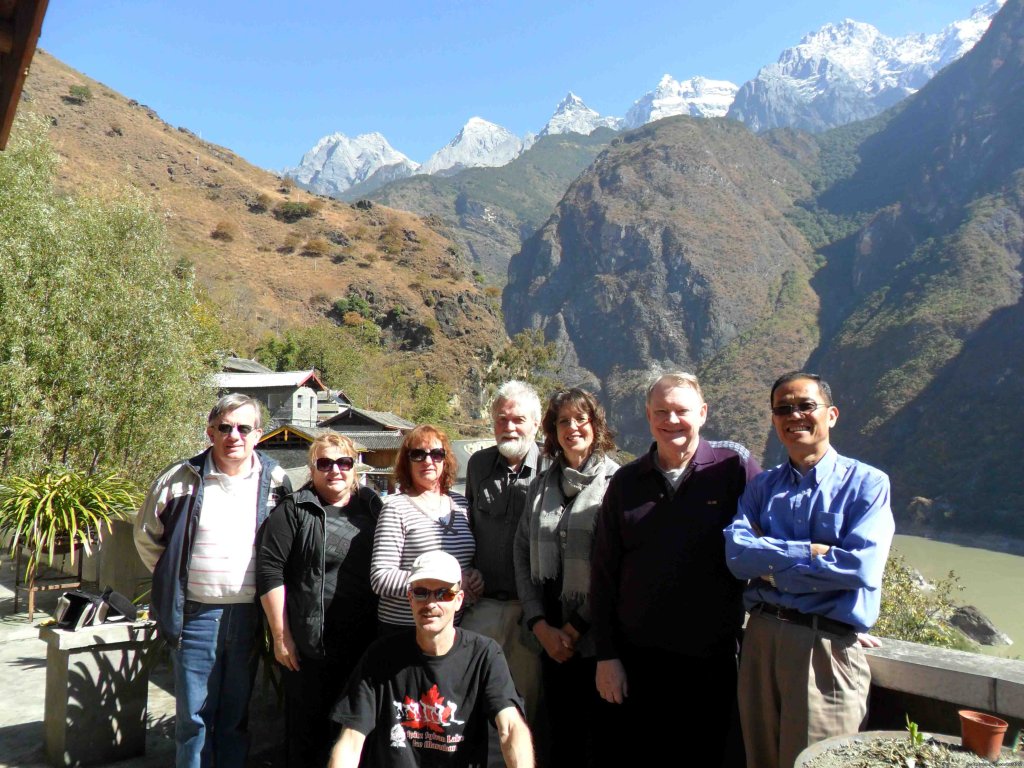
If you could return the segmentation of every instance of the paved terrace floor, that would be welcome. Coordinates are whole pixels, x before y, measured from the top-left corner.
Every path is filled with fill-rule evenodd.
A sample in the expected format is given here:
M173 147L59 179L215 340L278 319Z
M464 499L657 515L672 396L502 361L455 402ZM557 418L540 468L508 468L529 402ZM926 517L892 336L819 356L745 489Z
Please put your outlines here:
M46 768L43 746L43 728L47 646L38 636L38 624L49 617L56 603L57 592L41 593L33 623L29 623L27 611L13 614L14 571L5 551L0 570L0 768ZM108 764L120 768L165 768L174 763L174 702L171 672L168 661L156 666L151 675L149 687L146 755L142 757ZM257 680L257 693L254 697L250 727L255 737L249 765L262 768L282 764L283 717L277 710L275 694L262 684L262 669ZM21 612L26 607L23 599L18 606Z

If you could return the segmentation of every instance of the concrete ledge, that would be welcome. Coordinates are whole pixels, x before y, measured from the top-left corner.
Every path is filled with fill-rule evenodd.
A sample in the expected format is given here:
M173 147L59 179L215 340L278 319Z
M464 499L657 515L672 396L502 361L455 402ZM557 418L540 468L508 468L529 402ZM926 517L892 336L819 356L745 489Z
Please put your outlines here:
M113 623L85 627L76 631L61 629L54 627L39 627L39 638L55 649L65 651L101 645L141 642L151 639L156 625L154 621Z
M907 642L883 638L883 648L868 649L867 654L872 673L872 685L891 690L996 713L1016 719L1024 719L1024 662L991 657L973 653L938 648Z

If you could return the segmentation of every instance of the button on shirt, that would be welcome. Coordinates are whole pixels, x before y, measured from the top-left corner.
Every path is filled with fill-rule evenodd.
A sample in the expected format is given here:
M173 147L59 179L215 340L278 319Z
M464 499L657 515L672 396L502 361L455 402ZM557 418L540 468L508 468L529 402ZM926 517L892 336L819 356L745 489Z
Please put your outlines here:
M823 616L850 624L859 631L867 631L878 619L882 576L894 532L894 522L890 506L890 489L888 476L869 465L841 456L833 448L803 476L788 462L766 471L749 483L740 501L736 517L725 530L727 565L737 577L752 580L743 596L747 610L762 602ZM827 544L831 549L823 556L811 557L811 543ZM771 575L775 586L760 577Z

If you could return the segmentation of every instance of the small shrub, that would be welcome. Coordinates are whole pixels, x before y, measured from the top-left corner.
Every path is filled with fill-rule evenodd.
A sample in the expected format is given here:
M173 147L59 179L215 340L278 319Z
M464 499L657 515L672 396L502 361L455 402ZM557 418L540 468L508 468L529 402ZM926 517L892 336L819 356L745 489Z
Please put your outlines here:
M880 636L937 646L965 649L965 637L946 620L955 608L954 593L963 589L955 573L951 570L947 577L936 582L930 590L922 589L913 570L900 555L892 553L887 561L883 577L880 618L871 632Z
M315 237L307 241L303 248L303 254L312 257L320 257L328 255L330 251L330 245L326 239L322 237Z
M286 235L284 242L280 248L278 248L278 252L284 254L289 254L294 252L296 248L302 241L302 237L296 233L291 232Z
M248 203L248 210L252 213L260 214L264 213L269 209L272 202L270 196L265 193L259 193L255 198Z
M88 85L71 85L68 90L68 96L64 97L65 102L72 103L80 105L84 104L92 99L92 92Z
M364 317L357 312L351 311L344 313L342 319L344 325L351 327L359 327L364 321Z
M337 299L334 303L335 310L340 314L345 315L353 312L364 318L368 319L372 318L373 310L371 306L367 300L357 295Z
M314 212L309 204L303 202L293 201L289 201L278 204L274 209L274 216L279 220L288 223L293 223L307 217L312 216Z
M228 220L219 221L211 233L211 238L227 242L231 242L239 235L240 231L238 226L235 222Z
M309 209L314 213L320 213L325 206L325 202L320 199L314 199L308 203Z
M493 299L500 298L502 293L501 289L496 286L487 286L484 290L485 296Z

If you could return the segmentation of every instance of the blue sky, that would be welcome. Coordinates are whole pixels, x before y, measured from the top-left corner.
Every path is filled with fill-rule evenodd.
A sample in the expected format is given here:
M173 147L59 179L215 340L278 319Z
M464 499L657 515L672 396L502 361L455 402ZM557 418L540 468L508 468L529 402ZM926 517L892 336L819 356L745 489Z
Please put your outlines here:
M807 32L846 17L870 23L889 35L937 31L951 21L967 17L980 0L794 0L769 4L747 0L648 0L636 7L622 1L378 0L307 0L292 4L259 0L62 0L50 3L39 45L77 70L153 108L170 124L188 128L266 168L278 170L295 164L320 136L339 131L350 136L378 130L398 149L420 163L451 139L468 118L478 114L519 134L540 129L567 91L572 90L600 113L620 116L666 72L681 80L697 75L743 83Z

